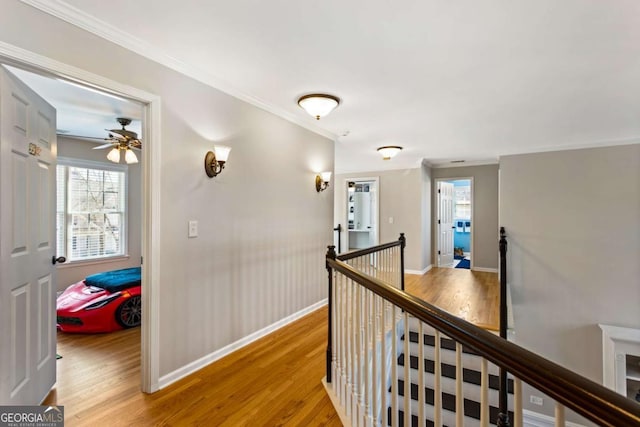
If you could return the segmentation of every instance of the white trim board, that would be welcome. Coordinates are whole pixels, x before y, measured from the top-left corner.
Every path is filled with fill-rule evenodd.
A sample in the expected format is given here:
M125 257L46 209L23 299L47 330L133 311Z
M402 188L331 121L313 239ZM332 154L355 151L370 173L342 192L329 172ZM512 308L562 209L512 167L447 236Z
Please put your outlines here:
M425 274L433 268L433 265L431 264L422 270L415 270L405 269L405 273L408 274L423 275Z
M498 273L499 270L496 268L475 267L474 267L472 267L471 270L474 271L485 272L494 273Z
M163 376L159 380L159 387L163 388L193 373L247 345L291 323L312 312L317 310L327 304L328 300L324 299L287 317L280 320L264 328L244 337L239 340L200 358Z
M142 248L142 255L145 261L142 273L143 305L148 308L144 310L141 331L141 389L145 392L153 392L158 390L159 367L159 296L157 290L160 279L160 207L161 195L160 191L161 139L161 98L156 95L32 52L10 44L0 41L0 62L70 80L128 98L144 104L144 130L145 138L148 142L145 149L146 153L142 158L143 213Z
M556 427L555 419L552 417L528 410L524 409L523 412L523 427ZM569 427L586 427L580 424L567 421L566 420L564 426Z
M62 1L40 0L20 0L24 3L66 22L98 36L148 59L153 61L250 104L280 117L315 133L330 139L336 142L338 136L317 126L307 118L306 112L300 117L254 96L248 94L201 68L184 62L169 55L157 46L140 39L81 10Z

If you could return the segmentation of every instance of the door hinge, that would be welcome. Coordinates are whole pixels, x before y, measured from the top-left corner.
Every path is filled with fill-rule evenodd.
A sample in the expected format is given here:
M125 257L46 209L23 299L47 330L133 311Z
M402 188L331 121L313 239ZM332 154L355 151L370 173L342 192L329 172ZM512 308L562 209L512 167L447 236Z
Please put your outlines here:
M142 266L143 263L143 258L141 255L141 261L140 262Z
M442 254L441 253L440 249L439 251L438 249L438 255Z
M441 192L441 190L439 188L438 191L439 195Z
M441 224L441 220L439 218L438 220L438 224Z

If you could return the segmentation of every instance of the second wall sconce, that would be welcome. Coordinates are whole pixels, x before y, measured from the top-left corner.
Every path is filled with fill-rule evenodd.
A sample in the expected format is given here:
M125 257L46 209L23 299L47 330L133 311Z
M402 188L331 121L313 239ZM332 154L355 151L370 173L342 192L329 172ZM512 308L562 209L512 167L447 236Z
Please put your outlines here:
M326 172L322 172L321 174L317 175L316 174L315 183L315 187L317 192L319 192L323 191L327 189L329 185L330 179L332 172L328 171Z
M205 157L205 169L207 176L211 178L216 176L221 173L224 168L226 162L228 158L231 148L226 146L222 146L216 145L213 151L208 151Z

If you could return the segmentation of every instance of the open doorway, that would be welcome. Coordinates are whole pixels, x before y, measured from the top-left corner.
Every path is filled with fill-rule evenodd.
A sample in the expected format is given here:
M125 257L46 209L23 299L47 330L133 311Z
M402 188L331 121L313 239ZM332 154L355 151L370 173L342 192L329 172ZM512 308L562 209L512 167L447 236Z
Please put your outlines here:
M124 98L138 105L141 127L149 138L145 141L151 143L151 133L156 139L159 132L159 99L155 96L84 71L59 64L35 54L17 53L9 49L0 48L0 64L13 67L22 72L29 72L42 78L46 78L59 84L83 87L85 91L96 92L98 87L104 87L106 91L99 90L103 95L113 98ZM152 216L157 217L158 202L152 190L158 172L151 161L140 156L140 172L137 185L141 188L137 198L139 232L136 244L139 248L139 254L135 258L139 266L143 255L148 267L142 275L141 282L142 288L150 289L152 275L157 275L157 231L152 225ZM145 322L144 328L139 328L137 342L141 345L140 358L142 365L138 364L137 370L141 375L142 390L149 392L157 390L158 377L155 350L157 343L157 327L150 322ZM44 225L53 226L53 245L39 248L48 253L50 247L56 261L62 262L56 255L55 229L57 210L54 203L53 209L46 210L53 213L48 221L42 220L40 230ZM150 293L142 298L147 308L143 314L144 319L151 319L157 305L157 298L151 298ZM36 139L29 146L29 154L38 160L38 144L45 139ZM53 273L51 290L46 295L52 295L52 303L55 304L55 273ZM51 170L55 170L55 157L57 148L53 142L52 149L54 162L45 164ZM55 310L48 307L47 311L55 323ZM55 174L46 183L54 183L52 188L55 193ZM149 157L157 158L159 154L159 146ZM42 319L49 318L46 312L40 312ZM55 357L55 336L47 342L53 343ZM45 135L44 128L40 126L40 135ZM26 403L36 403L32 398ZM107 150L101 153L106 158ZM105 134L104 126L99 129ZM33 381L40 382L35 376ZM107 129L117 127L110 125ZM48 297L41 300L47 302ZM35 90L28 90L36 94ZM67 89L66 94L72 92ZM55 117L52 122L55 126Z
M473 178L436 179L435 205L436 209L435 219L437 266L464 269L471 269L472 265L473 232Z
M378 203L379 199L378 190L379 184L377 178L358 178L345 180L346 192L346 210L345 214L347 227L345 242L345 246L346 250L353 250L367 248L378 244L378 215L379 208Z

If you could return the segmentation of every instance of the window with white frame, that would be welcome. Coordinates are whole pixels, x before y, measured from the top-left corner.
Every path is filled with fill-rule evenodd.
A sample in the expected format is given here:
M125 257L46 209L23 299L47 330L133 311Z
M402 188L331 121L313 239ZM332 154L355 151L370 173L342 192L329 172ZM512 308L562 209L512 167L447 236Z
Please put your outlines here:
M81 160L59 158L57 169L57 219L56 223L57 239L57 254L65 256L68 261L84 261L126 255L126 220L127 216L126 197L127 168L123 165L112 165Z

